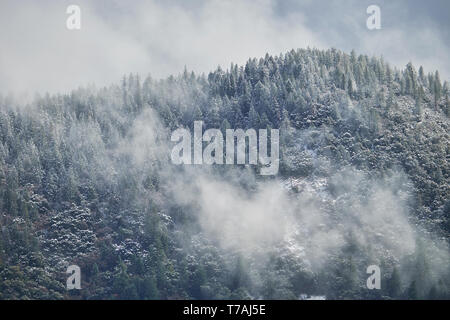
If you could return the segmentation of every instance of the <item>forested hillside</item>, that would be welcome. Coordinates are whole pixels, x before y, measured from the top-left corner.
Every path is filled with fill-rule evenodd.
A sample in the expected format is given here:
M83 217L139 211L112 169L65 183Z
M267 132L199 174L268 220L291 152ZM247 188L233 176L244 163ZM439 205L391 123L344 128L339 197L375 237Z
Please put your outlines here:
M410 63L400 71L381 59L334 50L298 49L280 55L248 60L244 67L233 64L226 70L220 68L206 75L197 75L186 70L179 75L160 80L131 75L106 88L80 88L68 94L38 96L30 103L20 103L10 96L0 97L0 299L295 299L318 296L334 299L398 299L450 299L450 269L449 234L450 230L449 137L449 83L441 80L438 72L428 73ZM256 165L174 166L170 160L170 132L181 127L192 129L194 120L202 120L206 128L280 128L280 170L278 176L260 176ZM82 275L81 290L66 290L67 265L80 265ZM381 290L367 290L368 265L379 265L382 277Z

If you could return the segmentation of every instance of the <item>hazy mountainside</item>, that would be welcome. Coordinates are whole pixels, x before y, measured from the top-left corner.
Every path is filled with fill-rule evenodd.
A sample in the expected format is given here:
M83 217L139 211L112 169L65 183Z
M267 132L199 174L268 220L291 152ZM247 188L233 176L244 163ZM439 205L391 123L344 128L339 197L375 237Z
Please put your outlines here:
M325 51L307 49L288 52L280 56L249 60L243 68L233 64L227 72L220 68L206 76L186 72L164 80L141 79L136 75L125 76L121 84L100 89L81 88L69 94L39 97L27 105L19 105L10 97L0 97L0 298L114 298L127 299L184 298L207 299L243 298L298 299L306 294L330 298L450 298L449 239L450 224L449 175L449 85L440 81L438 72L429 75L409 64L402 70L393 69L382 59L343 53L333 49ZM170 131L183 126L192 129L194 120L203 120L205 128L280 128L280 173L274 177L260 176L256 166L175 166L170 162ZM82 289L67 291L65 270L71 264L79 264L82 274ZM368 265L380 265L382 277L381 290L367 290Z

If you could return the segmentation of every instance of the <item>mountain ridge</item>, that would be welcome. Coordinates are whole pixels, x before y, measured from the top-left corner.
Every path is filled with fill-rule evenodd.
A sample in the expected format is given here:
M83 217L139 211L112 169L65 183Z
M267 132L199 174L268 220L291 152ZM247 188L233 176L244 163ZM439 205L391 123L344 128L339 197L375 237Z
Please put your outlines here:
M237 298L295 299L305 294L325 296L330 299L351 298L373 299L449 297L448 269L449 195L449 83L441 83L438 72L426 75L409 63L403 70L393 69L384 60L335 50L299 49L280 55L248 60L245 66L232 65L226 72L219 68L205 76L187 72L161 80L141 79L137 74L124 77L121 83L99 89L81 88L68 94L39 97L27 106L17 107L7 96L0 99L1 228L0 247L0 292L0 298L102 299ZM179 127L191 128L195 120L203 120L205 128L276 128L280 130L280 175L274 178L256 178L257 166L205 167L178 167L169 162L170 132ZM65 268L71 264L78 264L82 271L82 290L66 291L65 286ZM367 290L365 268L372 263L382 265L382 290ZM289 253L292 243L305 248L305 256ZM288 187L276 186L279 179L295 181Z

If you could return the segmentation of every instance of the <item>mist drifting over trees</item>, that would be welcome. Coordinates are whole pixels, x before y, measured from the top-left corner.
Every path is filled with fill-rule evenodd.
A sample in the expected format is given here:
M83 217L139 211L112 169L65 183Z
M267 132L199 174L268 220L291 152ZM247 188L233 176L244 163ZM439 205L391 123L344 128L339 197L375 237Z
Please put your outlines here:
M86 87L64 94L37 96L30 104L18 103L10 96L0 97L0 280L0 298L101 299L298 299L304 295L323 296L329 299L448 299L450 294L449 245L450 218L449 181L449 83L441 80L438 71L431 73L410 64L399 70L380 58L335 50L297 49L280 55L251 59L243 66L236 65L199 75L185 70L178 75L159 80L134 74L126 75L120 82L104 88ZM224 131L231 128L280 129L280 168L277 176L262 176L258 165L175 165L170 162L171 132L179 127L192 130L194 121L203 121L204 130L213 128ZM66 291L66 267L73 264L80 266L83 275L81 291ZM367 290L366 267L377 264L382 271L381 290Z

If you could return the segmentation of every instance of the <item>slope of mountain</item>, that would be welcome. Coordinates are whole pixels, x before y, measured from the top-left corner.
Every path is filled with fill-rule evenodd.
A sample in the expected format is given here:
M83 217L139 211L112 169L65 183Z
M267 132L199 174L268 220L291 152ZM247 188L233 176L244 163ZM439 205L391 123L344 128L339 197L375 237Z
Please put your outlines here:
M402 71L391 67L383 59L331 50L299 49L281 55L249 60L244 67L232 64L226 72L220 68L206 76L187 72L162 80L129 75L119 84L104 88L81 88L68 94L39 96L30 104L20 105L10 97L0 97L0 299L34 299L174 299L178 298L209 299L243 298L298 299L308 295L339 299L450 298L449 242L450 220L449 177L449 84L440 80L438 72L426 74L409 63ZM174 166L170 160L170 131L182 127L192 128L195 120L203 120L205 128L280 128L280 173L274 177L259 176L257 166ZM66 290L66 267L73 264L80 266L82 273L82 290ZM368 265L379 265L382 277L381 290L367 290Z

